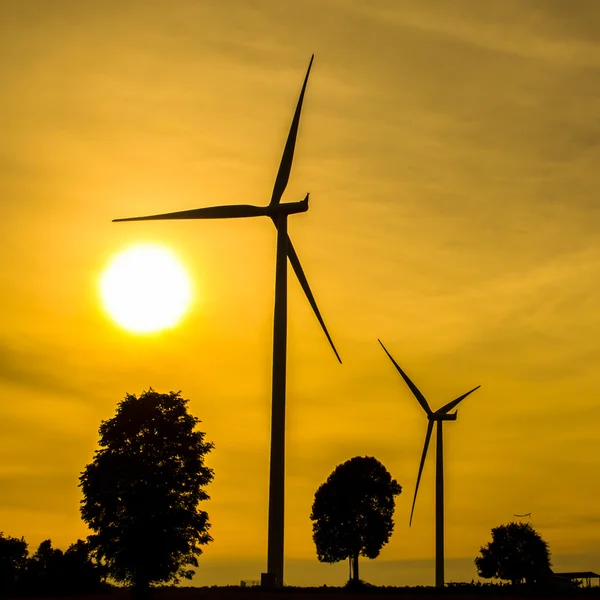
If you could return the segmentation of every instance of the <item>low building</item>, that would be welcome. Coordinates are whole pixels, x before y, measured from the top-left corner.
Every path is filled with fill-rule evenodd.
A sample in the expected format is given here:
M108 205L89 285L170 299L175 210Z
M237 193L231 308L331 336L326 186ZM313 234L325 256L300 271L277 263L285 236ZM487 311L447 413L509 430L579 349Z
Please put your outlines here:
M559 573L555 572L553 573L554 577L562 578L563 579L568 580L573 583L579 583L586 587L592 587L592 582L594 579L597 580L595 586L600 586L600 575L590 571L584 571L580 572L565 572Z

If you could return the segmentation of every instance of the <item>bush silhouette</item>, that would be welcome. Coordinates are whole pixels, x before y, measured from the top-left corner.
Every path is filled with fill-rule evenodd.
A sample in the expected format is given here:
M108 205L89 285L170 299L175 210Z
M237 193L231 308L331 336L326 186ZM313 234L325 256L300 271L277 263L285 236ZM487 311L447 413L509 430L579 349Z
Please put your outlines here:
M550 552L547 544L529 523L512 522L492 529L492 541L480 549L480 556L474 559L479 576L485 578L496 578L510 581L514 585L521 583L524 579L529 583L539 582L547 578L551 573Z
M17 591L22 586L26 574L28 551L28 546L23 537L20 539L9 536L5 536L3 532L0 532L0 595L8 595Z

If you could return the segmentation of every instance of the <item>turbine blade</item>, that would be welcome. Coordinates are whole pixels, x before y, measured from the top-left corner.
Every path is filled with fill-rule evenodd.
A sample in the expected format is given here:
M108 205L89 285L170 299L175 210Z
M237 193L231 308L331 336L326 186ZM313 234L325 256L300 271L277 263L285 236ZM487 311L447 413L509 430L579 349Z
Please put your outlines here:
M415 396L418 401L427 414L429 415L433 414L424 396L397 363L380 340L378 338L378 341L406 383Z
M267 213L265 208L251 205L224 205L222 206L209 207L182 211L146 216L127 218L114 219L113 222L152 220L191 219L212 219L235 218L266 216Z
M432 432L434 421L430 420L428 424L423 452L421 458L413 501L411 511L409 526L411 526L419 485L429 444Z
M479 385L461 396L445 405L437 411L435 412L441 414L446 414L455 407L464 399L479 388L482 387Z
M288 257L300 284L314 312L316 317L320 324L340 364L342 363L341 359L333 342L321 315L309 285L298 257L292 244L290 237L288 235L287 249Z
M311 58L301 91L286 143L274 186L270 203L272 205L279 203L287 185L291 170L296 140L299 123L303 100L308 79L314 57L314 53Z

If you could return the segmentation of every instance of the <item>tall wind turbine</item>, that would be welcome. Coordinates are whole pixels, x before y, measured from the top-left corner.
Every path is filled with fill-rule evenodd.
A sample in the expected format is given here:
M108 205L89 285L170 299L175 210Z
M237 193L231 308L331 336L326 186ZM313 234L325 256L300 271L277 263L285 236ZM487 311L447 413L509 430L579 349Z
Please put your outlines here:
M276 178L269 206L239 205L223 205L155 215L113 220L124 221L182 219L222 219L266 216L271 218L277 231L272 382L272 407L268 531L267 571L274 585L283 586L284 552L284 485L285 463L285 413L287 314L287 260L288 258L299 282L339 362L340 358L326 327L287 231L287 219L289 215L307 211L309 194L300 202L280 203L290 175L304 94L314 57L313 54L304 80Z
M424 446L420 462L415 491L412 505L409 525L411 526L417 494L425 460L434 424L437 423L436 463L436 574L435 578L436 586L444 587L444 535L443 450L442 422L456 420L458 411L448 414L453 409L465 398L481 386L478 386L433 412L429 406L424 396L396 362L380 340L378 340L384 350L408 386L427 415L428 423Z

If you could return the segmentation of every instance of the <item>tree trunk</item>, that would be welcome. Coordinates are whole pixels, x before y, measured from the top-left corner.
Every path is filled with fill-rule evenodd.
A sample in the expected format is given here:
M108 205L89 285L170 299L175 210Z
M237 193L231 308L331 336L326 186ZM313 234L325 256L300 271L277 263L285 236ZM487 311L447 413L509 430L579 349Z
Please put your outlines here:
M358 583L359 579L359 568L358 564L359 554L357 551L352 558L353 560L353 582Z
M138 579L134 584L131 591L132 600L149 600L151 595L151 589L148 581L144 579Z

